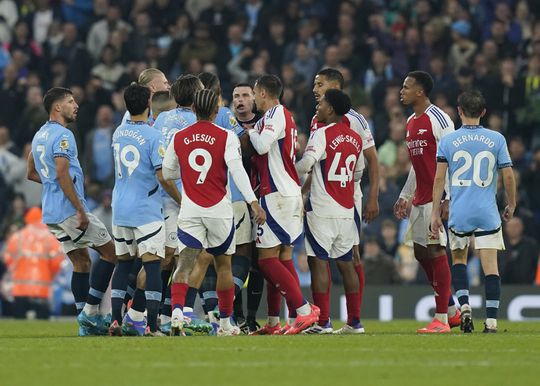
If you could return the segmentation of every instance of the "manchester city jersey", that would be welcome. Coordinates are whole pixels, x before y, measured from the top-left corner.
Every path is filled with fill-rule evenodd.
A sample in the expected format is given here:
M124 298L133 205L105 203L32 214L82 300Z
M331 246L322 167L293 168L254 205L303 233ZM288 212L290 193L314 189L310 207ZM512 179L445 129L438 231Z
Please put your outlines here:
M115 163L115 185L113 191L112 203L113 225L135 227L157 221L163 221L162 204L162 199L159 193L159 182L156 175L156 171L161 168L165 149L161 134L144 122L134 122L129 120L124 124L120 125L113 134L113 148Z
M55 158L60 157L66 158L69 162L69 167L68 171L74 185L76 193L84 208L85 212L89 212L84 196L84 176L78 158L77 146L72 132L57 122L53 121L47 121L39 130L35 135L32 142L32 154L34 159L35 167L40 177L43 186L42 199L43 222L46 224L58 224L62 222L66 219L76 214L76 209L71 203L65 195L58 182L57 178Z
M447 162L451 192L449 227L459 233L468 233L477 230L491 231L500 228L501 221L496 202L496 193L498 169L512 166L505 138L499 133L480 126L464 126L442 138L438 149L437 158L438 162Z
M167 148L175 133L196 122L196 115L191 109L183 107L179 107L172 110L163 112L159 114L153 126L156 129L162 134L165 147ZM173 200L163 188L160 194L165 198ZM180 179L176 181L178 190L182 192L181 180Z
M239 137L244 133L244 129L240 126L230 109L226 107L220 107L217 115L214 122L215 124L228 130L232 131ZM240 201L244 201L244 198L238 188L235 184L233 180L229 174L229 188L231 192L231 196L232 202Z

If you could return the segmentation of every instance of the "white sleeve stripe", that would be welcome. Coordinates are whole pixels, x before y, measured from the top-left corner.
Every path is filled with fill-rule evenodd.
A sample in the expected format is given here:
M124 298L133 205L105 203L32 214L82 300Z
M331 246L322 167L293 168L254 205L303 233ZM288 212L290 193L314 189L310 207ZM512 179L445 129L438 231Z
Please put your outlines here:
M368 128L368 124L364 117L355 111L351 109L349 112L349 114L357 119L364 130L367 130Z
M437 110L439 109L434 106L432 106L429 110L428 108L428 112L431 112L439 122L441 126L443 129L448 127L449 126L441 111L439 111Z

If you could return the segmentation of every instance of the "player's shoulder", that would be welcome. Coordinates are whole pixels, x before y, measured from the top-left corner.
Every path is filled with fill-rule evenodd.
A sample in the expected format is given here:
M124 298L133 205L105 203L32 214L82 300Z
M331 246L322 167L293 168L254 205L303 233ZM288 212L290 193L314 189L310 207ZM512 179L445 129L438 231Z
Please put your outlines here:
M159 128L164 125L166 120L170 117L170 112L172 111L168 110L170 111L164 111L159 114L155 120L154 123L153 127L155 128Z
M150 139L159 140L161 140L163 137L162 133L154 127L146 124L147 125L141 125L140 132L146 137Z
M235 116L232 111L227 107L222 105L219 109L218 114L221 114L224 125L226 124L231 127L239 126L239 124Z
M506 142L506 137L505 139L504 135L497 131L490 129L486 127L483 127L482 131L484 132L482 133L488 135L491 139L496 140L500 142Z
M432 123L437 124L443 129L445 129L449 127L453 127L453 123L448 114L434 104L432 104L426 109L426 113L430 119Z
M369 129L369 125L367 121L363 115L352 109L350 109L345 115L344 117L348 120L351 128L356 127L360 128L365 131Z
M285 106L279 104L275 106L274 106L265 112L263 119L272 119L277 117L281 115L289 113Z

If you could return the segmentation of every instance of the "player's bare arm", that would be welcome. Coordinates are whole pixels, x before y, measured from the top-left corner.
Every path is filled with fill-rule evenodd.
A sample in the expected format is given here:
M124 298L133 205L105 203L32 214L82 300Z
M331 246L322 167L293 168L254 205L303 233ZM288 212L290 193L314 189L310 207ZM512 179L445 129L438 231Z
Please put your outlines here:
M36 169L35 166L34 157L33 159L33 155L30 151L28 158L27 159L27 179L31 181L41 184L41 180L39 174Z
M161 185L164 189L174 200L178 205L181 205L181 195L177 188L175 183L172 180L164 178L162 169L160 169L156 171L156 175Z
M367 203L365 208L363 212L364 214L364 219L368 224L375 219L379 214L379 206L378 202L379 188L379 168L378 157L374 146L370 148L365 149L363 153L366 159L368 165L369 185L369 190Z
M82 230L86 230L89 224L89 220L86 214L83 206L77 194L71 177L69 173L69 160L64 157L55 157L55 163L58 183L65 195L77 211L79 223L78 229Z
M512 167L508 167L501 169L502 176L507 198L507 205L504 210L502 218L506 221L510 220L513 216L516 206L516 186L515 179Z
M308 174L301 189L302 196L304 197L304 202L311 189L312 176L311 172L310 174Z
M437 239L439 238L439 231L443 226L441 216L441 201L444 190L444 188L448 164L444 162L438 162L434 181L433 190L433 202L431 218L431 231L434 238Z
M256 200L249 203L251 208L253 212L253 218L256 224L259 225L263 225L266 221L266 213L259 204Z

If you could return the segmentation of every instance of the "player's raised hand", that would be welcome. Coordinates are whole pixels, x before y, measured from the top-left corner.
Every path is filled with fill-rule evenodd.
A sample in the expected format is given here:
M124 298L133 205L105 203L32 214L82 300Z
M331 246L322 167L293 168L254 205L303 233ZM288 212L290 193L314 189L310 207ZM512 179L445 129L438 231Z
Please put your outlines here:
M266 221L266 213L261 207L258 202L255 201L251 203L251 208L253 212L253 218L256 224L261 225L265 223Z
M379 205L377 200L368 200L368 201L364 210L364 220L367 224L368 223L372 222L379 214Z
M504 221L508 221L513 217L515 209L515 207L508 205L507 205L504 210L502 217Z
M431 222L431 226L430 228L432 236L435 239L439 239L439 233L443 226L442 220L440 215L434 213L432 216Z
M443 200L442 202L441 200L440 211L440 217L443 221L447 221L449 217L449 200Z
M407 210L408 202L409 201L404 198L400 197L396 202L394 205L394 209L393 207L395 217L399 219L404 219L408 217Z
M83 231L87 229L89 224L89 220L85 212L83 210L77 212L77 217L79 221L79 226L76 228Z

